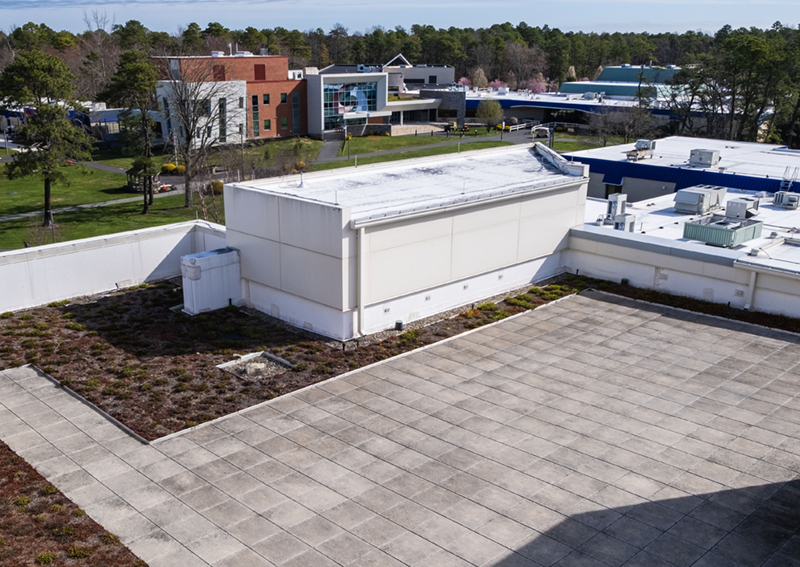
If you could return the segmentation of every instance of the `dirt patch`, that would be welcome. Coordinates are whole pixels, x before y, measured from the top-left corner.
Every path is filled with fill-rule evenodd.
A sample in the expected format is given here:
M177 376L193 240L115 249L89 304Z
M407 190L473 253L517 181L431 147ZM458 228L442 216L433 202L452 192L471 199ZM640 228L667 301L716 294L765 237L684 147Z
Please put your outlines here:
M86 565L109 567L146 567L146 563L139 559L112 534L107 532L48 482L22 458L14 454L6 444L0 442L0 564L6 567Z

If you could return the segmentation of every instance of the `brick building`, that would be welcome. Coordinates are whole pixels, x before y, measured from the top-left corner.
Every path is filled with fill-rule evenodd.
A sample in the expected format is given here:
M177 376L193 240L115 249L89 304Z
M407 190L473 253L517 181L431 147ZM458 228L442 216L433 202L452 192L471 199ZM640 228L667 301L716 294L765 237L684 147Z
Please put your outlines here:
M308 133L306 84L302 71L289 70L287 56L255 55L248 52L238 52L230 57L220 52L212 52L211 56L162 58L159 97L166 100L164 107L166 132L172 130L169 105L169 89L175 90L174 81L218 83L225 83L226 89L210 89L209 120L207 127L218 139L219 143L241 143L241 133L246 132L245 138L249 140L301 135Z

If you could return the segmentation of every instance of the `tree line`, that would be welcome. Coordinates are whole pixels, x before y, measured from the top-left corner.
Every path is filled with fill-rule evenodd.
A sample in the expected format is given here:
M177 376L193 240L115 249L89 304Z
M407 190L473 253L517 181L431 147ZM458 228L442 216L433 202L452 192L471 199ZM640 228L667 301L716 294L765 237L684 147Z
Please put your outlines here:
M547 26L504 23L482 28L438 28L428 25L351 31L337 23L329 30L290 30L282 27L231 29L216 21L203 27L193 21L175 33L151 30L135 19L116 25L104 14L95 12L85 18L86 30L80 34L54 30L43 24L28 23L0 35L0 71L21 53L41 49L63 60L75 77L75 97L93 101L109 84L120 63L121 54L132 49L151 55L198 55L235 49L289 56L291 68L361 63L382 65L401 52L412 63L453 65L462 83L485 87L492 80L502 81L512 89L543 85L554 91L562 82L596 78L605 65L681 65L670 105L674 114L670 133L742 140L764 140L793 144L800 111L800 33L797 28L776 23L769 30L724 27L712 35L695 31L680 33L601 33L567 32Z

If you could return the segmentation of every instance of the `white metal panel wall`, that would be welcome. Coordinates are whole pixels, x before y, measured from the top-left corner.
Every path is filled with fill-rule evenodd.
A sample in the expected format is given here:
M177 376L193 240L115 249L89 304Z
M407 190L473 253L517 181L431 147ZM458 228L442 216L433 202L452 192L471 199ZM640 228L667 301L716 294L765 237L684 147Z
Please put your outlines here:
M577 181L571 186L540 194L534 193L502 202L487 203L430 216L366 228L365 247L365 305L369 305L524 262L549 255L566 248L569 229L583 223L586 183Z

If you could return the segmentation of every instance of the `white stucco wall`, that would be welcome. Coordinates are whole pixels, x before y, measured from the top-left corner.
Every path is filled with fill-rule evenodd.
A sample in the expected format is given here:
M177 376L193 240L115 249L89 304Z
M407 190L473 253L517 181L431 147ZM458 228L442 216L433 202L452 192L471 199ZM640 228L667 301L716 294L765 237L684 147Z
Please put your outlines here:
M187 222L7 252L0 254L0 312L16 310L134 285L144 282L181 275L180 256L222 247L225 243L225 227L202 221Z

